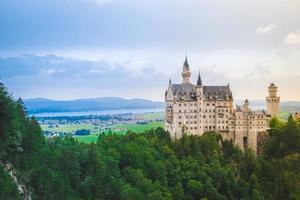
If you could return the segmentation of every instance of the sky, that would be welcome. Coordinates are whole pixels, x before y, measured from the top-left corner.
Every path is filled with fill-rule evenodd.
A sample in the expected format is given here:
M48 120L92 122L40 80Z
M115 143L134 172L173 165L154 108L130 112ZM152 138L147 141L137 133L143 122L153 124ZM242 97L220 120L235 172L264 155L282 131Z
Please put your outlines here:
M16 97L29 98L41 97L55 99L70 99L115 96L126 98L145 98L155 100L164 100L164 93L167 88L169 78L175 83L181 83L181 72L184 59L187 54L192 73L191 81L195 83L200 70L204 85L225 85L229 83L235 99L264 99L267 94L267 86L273 81L279 88L279 94L283 100L300 100L300 0L294 0L179 0L24 0L20 1L0 0L0 79Z

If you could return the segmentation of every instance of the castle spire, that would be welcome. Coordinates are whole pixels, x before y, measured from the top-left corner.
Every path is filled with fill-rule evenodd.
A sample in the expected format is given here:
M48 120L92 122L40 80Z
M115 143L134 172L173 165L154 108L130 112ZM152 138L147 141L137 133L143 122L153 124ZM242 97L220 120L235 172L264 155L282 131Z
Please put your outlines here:
M189 65L187 57L187 56L186 54L184 64L184 68L185 68L189 69Z
M201 78L200 71L199 72L197 83L197 86L202 86L202 82Z
M190 83L190 80L189 80L191 76L191 74L187 58L187 57L186 55L183 67L182 75L183 81L183 83Z

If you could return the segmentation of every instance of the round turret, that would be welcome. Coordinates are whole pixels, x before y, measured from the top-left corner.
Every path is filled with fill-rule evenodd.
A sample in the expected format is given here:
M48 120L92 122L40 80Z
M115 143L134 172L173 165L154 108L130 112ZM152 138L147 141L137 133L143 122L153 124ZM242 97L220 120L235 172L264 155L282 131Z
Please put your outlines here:
M266 99L267 103L267 110L269 115L270 113L272 117L276 116L278 114L279 110L280 97L277 96L277 93L278 87L272 82L268 88L269 95Z
M268 88L269 93L269 97L276 97L277 95L277 91L278 89L276 85L272 82Z

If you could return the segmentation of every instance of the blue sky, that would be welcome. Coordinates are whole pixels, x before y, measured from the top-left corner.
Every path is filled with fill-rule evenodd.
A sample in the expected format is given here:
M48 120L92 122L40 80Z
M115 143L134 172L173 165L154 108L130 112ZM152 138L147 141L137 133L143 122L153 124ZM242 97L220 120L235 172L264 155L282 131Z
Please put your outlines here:
M67 99L108 96L118 96L128 98L147 98L155 100L163 100L169 77L174 82L181 82L180 73L185 54L188 54L193 75L192 80L196 82L196 75L200 69L204 84L213 85L230 83L235 99L264 99L268 85L272 80L279 86L280 94L284 100L300 100L300 84L295 84L299 82L300 72L300 3L296 0L254 0L250 1L222 0L163 0L57 0L24 0L20 1L0 0L0 78L15 95L25 98L42 97L58 99Z

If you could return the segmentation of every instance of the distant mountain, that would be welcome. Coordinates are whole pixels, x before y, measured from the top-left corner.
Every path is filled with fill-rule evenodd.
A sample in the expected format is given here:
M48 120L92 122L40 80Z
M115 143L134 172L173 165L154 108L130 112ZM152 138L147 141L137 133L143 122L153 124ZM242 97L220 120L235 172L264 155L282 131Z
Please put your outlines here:
M24 101L26 107L29 114L33 114L49 112L69 112L92 111L112 110L121 109L135 109L158 108L162 108L165 106L164 102L154 101L143 99L127 99L116 97L104 97L100 98L79 99L75 100L54 100L42 98L26 99ZM291 112L300 111L300 101L282 101L280 104L280 111L289 111ZM266 104L265 100L250 100L250 104L253 109L266 109ZM239 105L243 104L243 100L236 100L235 103Z
M23 100L29 114L33 114L49 112L70 112L91 111L114 110L117 109L136 109L159 108L164 108L164 102L153 101L144 99L125 99L117 97L104 97L100 98L81 99L73 100L54 100L42 98L27 99Z

